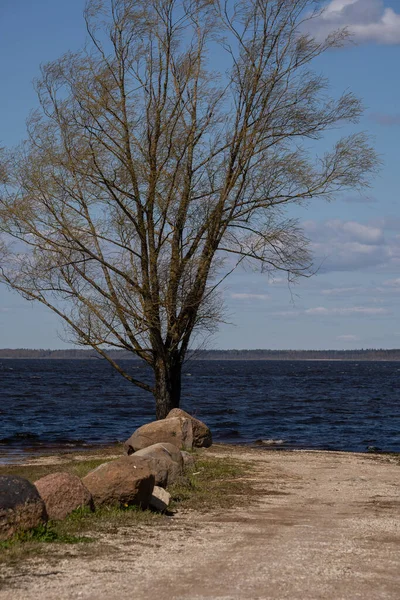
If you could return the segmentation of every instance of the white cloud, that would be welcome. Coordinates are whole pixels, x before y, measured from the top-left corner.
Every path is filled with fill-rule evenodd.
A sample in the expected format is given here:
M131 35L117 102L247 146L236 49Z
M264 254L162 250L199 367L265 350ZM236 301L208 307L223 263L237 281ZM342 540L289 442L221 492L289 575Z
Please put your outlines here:
M268 284L273 285L279 286L285 284L283 285L287 285L288 281L288 279L283 277L275 276L274 276L269 280Z
M400 222L395 222L385 219L372 223L365 223L336 219L322 222L310 221L303 222L303 229L311 242L311 246L316 266L320 272L345 271L356 271L372 267L382 269L398 270L400 266L400 237L398 233L400 226Z
M298 311L299 310L289 311L279 311L273 314L277 316L290 317L295 317L303 315L310 316L320 316L325 317L336 316L340 317L355 316L386 316L391 314L391 311L386 308L368 307L363 306L347 307L324 307L320 306Z
M323 295L330 296L339 296L360 293L360 287L336 287L338 288L334 288L322 289L320 293Z
M245 300L267 300L271 297L267 294L263 294L243 293L232 293L231 296L232 299Z
M332 219L322 223L322 228L320 223L313 221L306 221L303 226L307 232L311 233L316 241L334 237L339 238L343 241L351 241L355 243L370 245L375 245L382 244L384 240L383 224L365 224L355 221L345 221L338 219Z
M375 315L386 315L390 314L390 310L383 308L366 307L360 306L354 307L345 307L335 308L317 307L308 309L304 311L304 314L310 315L333 316L343 316L362 315L366 316Z
M400 14L389 7L385 7L383 0L331 0L326 6L322 14L310 23L310 33L320 40L325 39L328 34L340 28L347 27L354 40L359 43L372 43L395 45L400 44Z
M383 285L392 288L400 288L400 278L395 278L397 279L392 279L384 281Z
M345 335L340 335L335 338L339 341L348 342L350 342L359 341L359 337L355 335L349 334L343 334Z
M353 240L357 241L361 243L370 244L378 244L382 243L383 239L383 232L382 228L374 226L369 225L365 225L358 222L350 221L348 222L337 223L337 225L342 227L344 233L352 236Z

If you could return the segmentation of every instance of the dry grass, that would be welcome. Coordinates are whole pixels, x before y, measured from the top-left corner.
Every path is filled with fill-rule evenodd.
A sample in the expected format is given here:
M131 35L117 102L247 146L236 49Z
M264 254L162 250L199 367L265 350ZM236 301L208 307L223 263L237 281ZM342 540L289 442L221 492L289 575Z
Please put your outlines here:
M180 480L169 489L173 500L172 508L186 508L201 511L209 511L215 509L228 509L248 502L255 492L247 477L252 470L250 463L235 459L209 457L199 459L193 469L188 470Z
M14 465L0 466L0 475L17 475L25 478L32 482L36 481L42 477L59 471L71 473L81 478L101 464L111 459L100 458L96 459L86 460L81 462L73 461L63 463L59 465L41 465L43 464L25 466L21 465Z
M101 464L124 454L122 444L118 444L110 447L102 448L85 453L83 452L78 454L68 453L60 453L33 459L26 464L0 464L0 475L18 475L27 479L33 482L49 474L60 471L67 472L82 477Z

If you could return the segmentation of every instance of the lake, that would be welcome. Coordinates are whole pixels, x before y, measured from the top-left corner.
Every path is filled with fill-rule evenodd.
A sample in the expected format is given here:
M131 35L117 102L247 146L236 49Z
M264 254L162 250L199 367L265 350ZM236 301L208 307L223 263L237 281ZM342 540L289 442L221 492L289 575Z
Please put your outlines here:
M284 440L283 448L365 451L371 446L387 451L400 451L400 362L282 361L228 361L198 360L187 363L183 377L182 408L206 422L212 430L215 441L249 445L261 439ZM4 461L21 455L43 453L53 450L77 449L126 440L138 426L154 419L154 402L151 395L131 385L102 360L0 360L0 455ZM136 361L122 361L131 373L150 382L150 374L145 366Z

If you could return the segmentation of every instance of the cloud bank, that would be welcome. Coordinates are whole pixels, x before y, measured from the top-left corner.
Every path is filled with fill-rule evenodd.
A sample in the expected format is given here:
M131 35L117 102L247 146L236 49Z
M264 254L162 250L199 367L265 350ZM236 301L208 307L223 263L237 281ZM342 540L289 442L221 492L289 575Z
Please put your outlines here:
M379 268L379 270L398 270L400 266L400 224L388 219L383 219L375 223L367 223L334 219L321 222L313 221L307 221L302 224L306 235L311 241L311 247L315 261L315 265L321 273L336 271L358 271L364 269Z
M267 300L271 297L267 294L247 293L232 293L231 296L232 299L241 300Z
M391 8L385 6L383 0L332 0L326 5L322 15L310 23L309 30L311 34L319 40L324 40L329 33L338 29L346 27L352 35L352 39L358 43L372 43L390 45L400 44L400 15Z
M280 311L273 313L275 316L290 317L309 316L316 317L314 316L325 317L340 317L363 316L369 317L374 316L388 316L392 314L390 310L386 308L378 308L361 306L345 307L327 307L320 306L302 310Z

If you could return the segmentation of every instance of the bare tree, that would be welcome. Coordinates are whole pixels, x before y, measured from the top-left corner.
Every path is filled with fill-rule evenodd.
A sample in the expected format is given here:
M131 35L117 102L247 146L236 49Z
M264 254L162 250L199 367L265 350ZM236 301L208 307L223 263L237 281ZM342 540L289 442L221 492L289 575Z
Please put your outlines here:
M284 216L286 205L300 204L312 198L332 198L341 190L366 185L378 162L363 133L340 139L329 152L317 157L313 142L340 122L356 122L362 111L360 102L349 92L336 99L329 98L327 80L309 69L312 60L343 43L347 34L339 30L321 43L307 35L307 21L316 17L315 0L89 0L85 13L88 35L88 48L76 54L69 53L43 67L37 90L41 108L28 121L28 140L18 148L5 154L1 160L0 225L2 240L1 280L28 299L43 303L63 319L79 344L93 347L128 380L155 395L157 418L162 418L180 402L182 365L194 332L215 326L220 312L214 296L221 281L243 261L286 271L291 277L307 273L311 264L306 242L296 222ZM154 387L129 375L109 354L109 349L126 349L144 360L155 371Z

